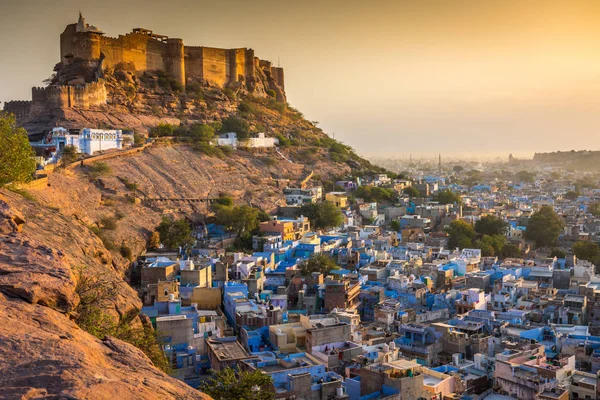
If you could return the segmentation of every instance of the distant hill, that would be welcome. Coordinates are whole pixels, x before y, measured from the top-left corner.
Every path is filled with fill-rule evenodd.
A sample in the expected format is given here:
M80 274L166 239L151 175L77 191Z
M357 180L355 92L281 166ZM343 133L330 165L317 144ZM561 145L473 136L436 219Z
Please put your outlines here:
M573 150L569 151L562 151L546 153L535 153L533 161L537 163L559 165L569 169L583 171L600 171L600 151L586 151L588 150L578 151Z

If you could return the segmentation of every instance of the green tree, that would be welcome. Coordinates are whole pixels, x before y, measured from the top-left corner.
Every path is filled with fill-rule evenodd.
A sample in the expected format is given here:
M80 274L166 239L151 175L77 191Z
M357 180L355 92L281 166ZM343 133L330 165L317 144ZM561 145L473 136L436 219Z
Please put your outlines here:
M564 225L562 218L556 214L551 206L543 205L538 211L533 213L529 219L525 235L528 240L534 240L537 247L548 247L554 245Z
M417 198L421 196L420 191L414 187L410 186L403 189L403 193L407 195L411 198Z
M4 186L10 183L16 183L27 182L31 180L36 168L35 155L28 139L27 132L22 128L17 127L15 119L13 115L4 112L0 112L0 187Z
M503 235L508 227L508 223L501 218L491 215L487 215L480 218L475 224L475 231L480 235Z
M505 258L513 258L520 257L521 255L521 251L518 246L510 243L506 243L502 249L502 256Z
M62 149L60 159L62 166L65 166L72 163L76 161L78 156L78 152L76 147L72 145L67 145Z
M478 240L474 243L474 247L482 249L482 256L488 257L489 256L498 256L502 254L502 250L506 244L506 237L500 233L495 235L484 235Z
M173 136L175 132L176 128L175 126L167 123L161 123L156 126L150 130L150 137L160 137Z
M205 142L209 142L211 140L215 137L215 131L213 127L209 125L205 124L194 124L190 129L189 136L199 141Z
M573 251L575 255L578 259L587 260L591 262L596 262L600 255L600 248L597 244L593 242L583 241L579 241L573 245Z
M360 186L354 193L355 197L364 199L367 202L390 202L395 200L396 195L393 189L377 187L375 186Z
M450 248L454 248L458 247L461 249L471 247L476 236L476 233L473 226L464 221L460 220L452 221L450 225L446 230L449 236L448 245Z
M529 183L533 183L536 177L534 173L528 171L522 170L524 171L519 171L515 176L519 181Z
M344 220L342 212L333 203L327 202L321 203L311 203L303 205L300 209L299 213L309 219L313 228L316 229L327 229L340 226Z
M393 231L398 232L400 229L400 222L396 220L392 220L390 223L390 227Z
M219 131L223 133L230 132L236 132L238 140L243 140L248 138L250 130L249 125L247 121L236 116L232 115L222 121L222 125Z
M588 206L588 210L592 215L596 216L600 216L600 202L593 202Z
M462 173L460 172L464 171L464 167L463 167L459 165L455 165L453 168L453 171L456 173Z
M438 202L443 205L448 204L455 204L453 203L461 204L462 200L460 194L454 192L448 189L445 190L441 191L440 191L435 195L433 196L433 200Z
M326 255L322 254L316 254L301 262L300 262L298 266L300 271L303 276L308 276L315 272L323 273L325 276L329 274L331 270L339 269L340 268L334 260L330 257Z
M259 225L260 220L259 217L259 210L255 208L245 205L240 206L221 206L216 209L216 223L224 226L227 230L234 231L239 238L246 233L254 231Z
M201 384L200 389L215 400L270 400L274 399L274 393L272 390L272 381L270 376L261 372L260 370L255 370L251 372L243 371L237 372L233 369L229 367L217 372L213 371L211 376L208 380Z
M569 191L565 194L565 198L568 200L575 200L579 197L580 193L576 191L571 191L573 190Z
M185 247L192 246L195 242L192 236L191 227L185 219L181 219L173 221L165 217L164 216L162 221L157 228L160 237L160 241L165 247L170 248Z
M567 253L563 250L555 247L551 249L551 252L550 257L555 257L564 259L565 257L566 259Z

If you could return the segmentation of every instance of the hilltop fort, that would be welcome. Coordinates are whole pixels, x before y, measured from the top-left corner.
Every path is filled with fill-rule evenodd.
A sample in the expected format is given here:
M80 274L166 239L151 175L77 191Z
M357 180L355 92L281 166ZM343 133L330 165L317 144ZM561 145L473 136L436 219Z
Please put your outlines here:
M48 116L52 111L73 109L78 112L87 110L100 111L114 111L114 106L129 105L128 113L142 113L156 106L163 107L172 100L159 99L148 105L145 110L133 106L140 103L140 99L132 99L131 92L139 92L142 80L155 79L159 84L167 80L178 96L192 88L196 94L199 90L215 88L246 92L259 97L274 97L281 103L286 103L283 68L273 66L271 62L255 57L254 50L249 48L224 49L200 46L186 46L182 39L172 38L154 33L149 29L138 28L116 38L106 36L100 29L87 23L80 13L78 22L68 25L60 36L60 61L54 68L55 73L50 79L47 87L32 87L32 101L8 101L4 106L5 111L12 112L21 124L28 123L36 127L48 127ZM130 89L114 83L123 72L130 73L132 84ZM128 89L127 97L119 89Z

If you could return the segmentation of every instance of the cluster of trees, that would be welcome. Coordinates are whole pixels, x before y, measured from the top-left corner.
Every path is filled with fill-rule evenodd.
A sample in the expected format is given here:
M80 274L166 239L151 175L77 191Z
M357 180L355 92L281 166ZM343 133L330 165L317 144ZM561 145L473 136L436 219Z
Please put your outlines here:
M593 242L585 241L581 241L573 244L573 251L575 255L578 259L586 260L591 262L596 265L600 265L600 247L597 243Z
M417 198L421 196L420 191L414 187L412 186L410 186L403 189L403 193L407 195L411 198Z
M152 248L158 248L161 242L166 248L176 248L180 247L184 248L193 246L195 242L190 225L185 219L173 220L163 216L163 219L150 238L149 246Z
M14 116L4 112L0 112L0 187L13 183L27 182L33 179L33 175L36 169L35 154L29 143L27 132L22 128L18 128Z
M482 252L482 256L516 257L520 255L520 249L516 246L507 242L505 234L508 224L500 218L493 216L485 216L476 222L475 226L461 220L453 221L446 230L449 235L449 247L453 248L457 247L461 249L466 248L479 248Z
M448 204L461 204L462 200L460 194L452 191L448 189L440 191L433 196L433 200L438 202L443 205Z
M308 276L315 272L321 273L325 276L329 274L333 270L340 269L335 260L328 256L323 254L316 254L303 261L299 264L300 273L304 276Z
M303 205L300 209L299 214L308 218L311 223L311 227L314 229L328 229L340 226L344 220L343 215L340 210L333 203L327 202L321 203L311 203Z
M224 226L226 230L235 232L237 237L236 242L236 246L243 249L252 249L252 236L258 234L260 223L266 221L270 220L269 215L259 209L246 205L236 206L231 198L226 196L222 196L211 206L215 214L215 222L220 225Z
M364 199L367 202L391 202L395 201L396 197L395 191L392 189L373 186L361 186L354 192L355 197Z
M216 132L223 128L219 122L211 124L202 124L198 123L187 126L188 125L181 125L177 126L166 123L159 124L150 130L149 137L184 137L199 141L208 142L214 138Z
M545 205L531 215L527 224L527 228L524 236L529 240L535 241L537 247L549 247L554 246L558 237L564 226L563 219L555 213L552 207Z
M600 216L600 202L593 202L588 206L588 210L592 215L596 216Z
M231 400L235 399L244 400L270 400L274 399L274 395L271 389L272 384L271 377L257 370L251 372L245 371L236 371L229 367L218 371L213 371L210 378L201 384L200 389L215 400Z

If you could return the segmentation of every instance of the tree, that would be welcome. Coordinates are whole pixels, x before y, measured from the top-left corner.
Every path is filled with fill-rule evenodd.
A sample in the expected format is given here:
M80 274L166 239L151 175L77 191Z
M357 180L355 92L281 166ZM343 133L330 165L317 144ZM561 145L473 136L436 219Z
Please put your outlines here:
M272 390L272 381L270 376L263 373L258 369L251 372L241 371L237 373L234 369L229 367L216 372L212 370L212 375L208 380L201 384L200 389L215 400L270 400L274 399L274 393Z
M355 192L355 197L364 199L367 202L381 202L385 201L390 202L395 200L396 195L393 189L377 187L375 186L360 186Z
M439 191L434 197L433 195L433 200L438 202L443 205L448 204L455 204L453 203L461 204L462 200L460 194L454 192L448 189L445 190L441 191Z
M76 147L72 145L67 145L62 149L60 158L62 166L65 166L72 163L76 161L78 156L78 151Z
M555 247L551 249L551 252L550 257L555 257L563 259L566 258L567 254L565 251Z
M28 140L27 132L22 128L18 128L14 116L4 112L0 112L0 187L12 183L28 182L32 179L36 168L35 154Z
M390 227L393 231L398 232L400 229L400 222L396 220L392 220L390 224Z
M469 224L461 220L457 220L452 222L446 231L449 235L448 245L450 248L454 248L459 247L460 249L467 248L472 246L472 242L475 238L476 234L474 228Z
M189 132L189 136L199 141L208 142L213 139L215 135L215 131L213 127L209 125L205 124L194 124L191 128Z
M579 197L580 193L576 191L571 191L573 190L569 191L565 194L565 198L569 200L575 200Z
M411 198L417 198L421 196L420 191L414 187L410 186L403 189L403 193L407 195Z
M327 229L340 226L344 220L342 212L332 203L328 202L321 203L311 203L303 205L300 209L300 214L308 218L310 221L314 229Z
M600 216L600 202L593 202L588 206L588 210L592 215L596 216Z
M247 121L238 117L232 115L222 121L222 125L220 131L223 133L232 132L236 132L238 140L243 140L248 138L250 129Z
M521 251L518 246L510 243L506 243L502 249L502 256L505 258L513 258L520 257L521 255Z
M150 137L162 137L173 136L175 132L176 127L173 125L166 123L160 123L155 127L150 130Z
M474 247L482 249L482 256L488 257L489 256L497 256L502 254L503 249L506 244L506 237L500 233L495 235L484 235L478 240L474 243Z
M544 205L536 212L531 215L527 224L525 235L527 239L535 241L537 247L546 247L554 245L564 225L562 218L556 214L551 206Z
M597 261L600 256L600 248L597 243L592 242L584 241L579 241L573 245L573 251L575 255L578 259L587 260L593 263Z
M487 215L480 218L475 224L475 231L480 235L503 235L508 227L508 223L501 218L490 215Z
M222 206L217 206L216 213L216 223L224 226L227 230L234 231L239 238L246 233L254 231L259 225L259 210L255 208L246 205L238 206Z
M523 170L524 171L520 171L516 174L516 178L522 182L533 183L535 179L535 174L531 172Z
M329 274L331 270L339 269L340 268L334 260L330 257L326 255L322 254L316 254L299 263L299 270L303 276L308 276L315 272L323 273L325 276Z
M461 173L464 169L465 168L459 165L455 165L453 168L453 171L456 173Z
M162 221L156 229L160 236L160 242L164 244L165 247L172 248L192 246L195 242L192 236L191 226L183 219L172 221L164 216Z

